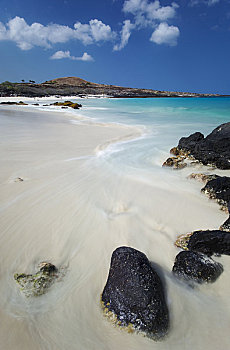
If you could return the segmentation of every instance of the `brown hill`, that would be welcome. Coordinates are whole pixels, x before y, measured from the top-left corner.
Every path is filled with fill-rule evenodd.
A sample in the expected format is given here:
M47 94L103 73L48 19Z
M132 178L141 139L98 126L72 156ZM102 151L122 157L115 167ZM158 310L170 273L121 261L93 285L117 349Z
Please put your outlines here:
M48 81L47 81L41 84L54 84L59 86L63 85L74 86L103 86L102 84L98 84L90 82L87 81L78 77L61 77L63 78L58 78Z

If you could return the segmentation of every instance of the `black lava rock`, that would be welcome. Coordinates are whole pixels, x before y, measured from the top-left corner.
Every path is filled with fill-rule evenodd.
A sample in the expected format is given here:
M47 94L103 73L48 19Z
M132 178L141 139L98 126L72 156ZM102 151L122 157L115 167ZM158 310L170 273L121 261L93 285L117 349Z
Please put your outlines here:
M193 134L188 137L183 137L179 142L178 147L179 149L189 151L194 157L205 165L209 164L214 165L218 168L223 169L230 169L230 122L218 126L216 129L214 129L205 139L202 134L198 132Z
M219 204L225 207L228 207L230 200L230 177L229 177L223 176L225 177L217 177L217 178L207 182L207 183L204 188L200 190L205 193L212 199L216 199Z
M174 274L181 278L185 280L192 280L198 283L211 282L215 282L218 277L220 276L223 271L223 266L205 255L197 252L189 251L181 251L176 257L174 265L172 270Z
M217 230L208 230L204 231L200 230L201 231L195 231L190 238L187 246L189 250L194 251L200 252L208 255L209 256L213 255L214 253L219 254L221 254L230 255L230 235L228 232Z
M179 141L178 148L193 153L196 145L197 145L197 143L204 139L204 135L203 134L199 132L196 132L187 137L182 137Z
M115 314L119 324L122 326L128 326L131 324L134 329L145 332L146 335L156 340L162 337L167 333L169 326L169 315L161 280L156 272L152 267L146 256L141 252L129 247L119 247L112 254L110 269L108 279L102 294L102 301L105 307L114 314Z
M230 215L229 218L220 226L220 230L230 232Z

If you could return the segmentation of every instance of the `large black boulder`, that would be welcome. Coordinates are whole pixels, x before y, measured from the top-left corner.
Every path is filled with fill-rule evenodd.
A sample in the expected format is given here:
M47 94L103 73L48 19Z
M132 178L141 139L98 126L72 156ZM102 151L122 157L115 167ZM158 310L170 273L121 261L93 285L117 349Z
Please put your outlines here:
M208 255L209 256L213 255L214 253L219 254L221 254L230 255L230 233L228 232L217 230L208 230L204 231L200 230L201 231L195 231L191 236L188 242L187 246L189 250L194 251L200 252Z
M223 176L225 177L217 177L217 178L207 182L207 184L200 190L203 192L208 195L210 199L216 199L219 204L227 208L228 208L230 201L230 177L229 177Z
M220 275L223 271L223 266L205 255L201 253L190 251L181 251L176 257L174 265L172 270L174 274L181 278L185 280L190 280L194 281L198 283L210 282L214 282Z
M181 138L178 145L178 149L182 150L189 151L194 157L205 165L209 164L214 165L218 168L223 169L230 169L230 122L217 126L205 139L202 134L198 132L193 134L188 137Z
M119 247L112 254L110 269L108 279L102 294L102 303L106 310L113 313L116 317L119 325L124 326L129 326L138 331L143 331L146 335L155 340L162 338L167 333L169 326L169 315L162 284L160 278L156 272L152 267L146 256L141 252L129 247Z

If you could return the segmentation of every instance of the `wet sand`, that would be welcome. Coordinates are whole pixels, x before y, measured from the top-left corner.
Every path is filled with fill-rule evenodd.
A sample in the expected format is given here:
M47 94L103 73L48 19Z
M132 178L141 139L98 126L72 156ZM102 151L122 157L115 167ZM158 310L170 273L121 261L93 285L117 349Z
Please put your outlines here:
M229 256L217 259L224 264L225 271L215 284L192 289L178 281L170 274L175 256L179 251L173 244L177 235L197 229L216 228L226 219L226 215L213 203L199 193L200 184L183 179L166 170L164 178L157 173L131 172L124 174L123 169L115 169L100 156L101 150L116 140L126 140L141 134L138 129L107 124L95 125L76 118L77 123L72 123L73 116L63 113L44 113L18 107L3 107L0 116L1 139L0 158L2 164L0 178L1 203L0 256L0 348L6 350L68 350L115 350L119 349L146 350L154 349L187 350L223 350L229 348L230 304L228 298L230 283L230 267ZM107 277L112 251L121 244L131 246L144 252L150 260L154 262L165 283L171 320L170 335L161 342L156 343L139 335L127 333L111 325L103 315L100 308L100 296ZM36 298L25 298L12 278L15 272L34 273L40 261L49 261L66 271L64 278L52 286L47 294Z

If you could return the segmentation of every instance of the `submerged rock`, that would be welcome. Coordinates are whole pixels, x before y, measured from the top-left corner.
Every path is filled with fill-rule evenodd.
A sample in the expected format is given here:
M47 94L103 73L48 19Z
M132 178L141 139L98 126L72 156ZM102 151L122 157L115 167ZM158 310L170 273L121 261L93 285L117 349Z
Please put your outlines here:
M188 164L184 162L184 158L178 157L171 157L169 158L164 162L162 166L172 167L174 169L182 169L186 167L187 165Z
M16 177L18 178L15 178L14 182L23 182L24 180L24 179L20 177Z
M206 184L208 182L219 177L219 176L215 174L211 174L197 173L193 173L188 176L188 179L193 179L197 180Z
M174 274L181 278L185 280L192 280L198 283L209 282L215 282L218 277L220 276L223 271L223 266L205 255L197 252L189 251L181 251L176 257L174 265L172 270Z
M210 181L208 181L204 188L201 189L201 191L208 195L209 199L214 199L222 206L224 210L228 210L228 206L230 201L230 177L220 177L220 176Z
M55 281L58 277L58 271L56 267L52 264L50 263L44 262L40 264L39 265L39 271L34 274L23 274L25 273L20 274L16 273L14 274L14 278L19 285L20 286L20 290L28 297L35 296L39 296L45 294L50 287Z
M102 305L106 315L115 320L118 325L126 327L128 331L142 331L148 336L156 340L161 338L167 333L169 326L169 316L162 283L158 275L151 265L146 256L141 252L129 247L120 247L115 250L112 255L110 269L108 279L102 294Z
M78 108L82 107L82 105L77 103L75 103L71 101L66 101L62 102L56 102L50 105L58 106L62 106L62 108L65 107L63 108L67 107L66 108L70 107L74 109L80 109Z
M216 230L208 230L204 231L200 230L201 231L195 231L191 236L188 242L187 246L189 250L194 251L200 252L206 254L210 256L214 254L221 254L230 255L230 233L224 231Z
M0 102L0 105L28 105L28 104L22 101L17 102L7 101L5 102Z

